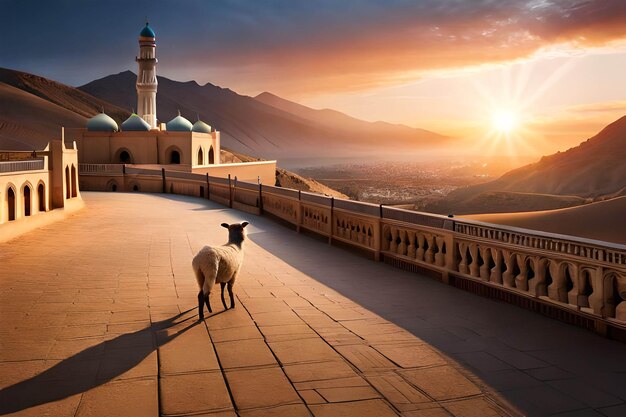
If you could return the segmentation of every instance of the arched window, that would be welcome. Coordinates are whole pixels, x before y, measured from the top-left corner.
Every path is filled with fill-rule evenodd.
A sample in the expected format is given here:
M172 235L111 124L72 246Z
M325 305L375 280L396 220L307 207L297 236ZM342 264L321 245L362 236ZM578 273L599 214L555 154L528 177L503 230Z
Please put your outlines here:
M172 164L180 164L180 154L178 151L174 150L173 150L170 155L170 159L169 163Z
M23 189L24 212L24 216L30 216L31 214L31 190L30 186L26 185L25 185Z
M70 167L66 166L65 171L65 175L66 195L66 199L69 199L71 195L70 177L70 173L69 168Z
M120 152L119 157L119 162L125 164L130 164L132 163L132 159L130 154L128 151L124 150L125 151Z
M209 152L209 164L213 164L215 163L214 152L213 148L211 145Z
M77 197L78 184L77 177L76 167L72 164L71 173L72 191L71 193L72 197Z
M16 198L14 189L10 186L7 191L8 216L8 221L12 221L16 219Z
M40 183L37 190L38 197L39 211L41 212L45 212L46 210L45 192L45 188L44 184Z
M203 152L201 146L198 150L197 161L197 165L203 165L204 163L203 156Z

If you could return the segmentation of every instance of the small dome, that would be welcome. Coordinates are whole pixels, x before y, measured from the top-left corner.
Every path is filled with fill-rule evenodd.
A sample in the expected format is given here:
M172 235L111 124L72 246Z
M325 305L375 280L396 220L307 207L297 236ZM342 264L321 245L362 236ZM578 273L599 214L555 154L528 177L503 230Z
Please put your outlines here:
M173 119L166 124L166 130L171 131L188 132L192 130L192 123L188 120L180 115L180 111L178 116Z
M103 131L114 132L119 130L116 122L109 116L104 113L101 113L94 116L88 121L86 126L88 131Z
M199 120L193 124L192 131L195 132L206 133L210 133L211 131L211 126L200 120Z
M133 113L128 119L121 124L122 131L146 131L150 130L150 126L147 122L137 115L138 114Z
M155 38L155 34L151 27L149 25L147 21L145 26L140 33L141 38L142 37L146 37Z

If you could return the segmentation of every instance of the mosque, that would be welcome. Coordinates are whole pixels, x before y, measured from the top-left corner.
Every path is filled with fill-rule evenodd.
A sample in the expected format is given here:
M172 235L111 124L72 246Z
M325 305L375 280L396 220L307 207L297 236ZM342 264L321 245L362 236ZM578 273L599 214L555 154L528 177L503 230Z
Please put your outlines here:
M166 123L159 123L157 116L157 85L156 66L158 62L156 55L156 35L147 22L139 35L139 55L136 59L138 69L136 85L137 97L137 112L133 114L119 126L112 118L103 112L91 118L84 129L73 129L71 133L78 146L78 157L82 164L122 164L145 165L166 165L168 169L192 172L203 172L206 168L220 163L220 133L201 120L192 123L179 114Z

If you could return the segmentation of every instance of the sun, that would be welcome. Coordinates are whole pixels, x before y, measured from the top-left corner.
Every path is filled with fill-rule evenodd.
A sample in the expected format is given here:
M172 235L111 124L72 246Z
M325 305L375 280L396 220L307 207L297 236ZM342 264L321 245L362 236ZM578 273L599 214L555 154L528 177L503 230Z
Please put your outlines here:
M515 112L511 110L499 110L492 113L492 125L494 129L499 132L507 134L511 133L518 127L519 121L519 115Z

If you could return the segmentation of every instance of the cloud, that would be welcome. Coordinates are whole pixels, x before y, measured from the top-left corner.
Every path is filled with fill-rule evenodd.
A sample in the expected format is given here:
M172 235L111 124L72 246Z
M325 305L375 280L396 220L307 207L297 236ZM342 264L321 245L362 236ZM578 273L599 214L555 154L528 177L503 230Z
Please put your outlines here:
M117 0L105 2L92 0L36 2L32 0L3 1L8 16L16 16L0 25L0 38L11 40L0 45L0 56L7 58L3 65L25 68L42 73L54 68L57 74L76 74L81 71L64 71L69 66L81 65L85 73L63 81L76 83L89 81L94 72L121 70L133 66L134 41L147 9L156 32L161 73L177 78L222 84L250 93L266 90L294 96L336 91L354 91L415 80L426 71L460 68L488 63L499 63L529 57L547 47L565 43L571 48L590 48L626 38L626 1L622 0L343 0L318 0L313 2L238 0L212 2L197 0L175 1L143 0L128 2ZM45 71L36 71L38 64Z
M609 102L605 102L588 104L573 106L569 107L567 110L571 112L578 113L626 113L626 101L613 101Z

